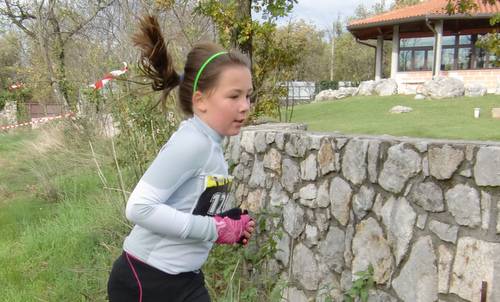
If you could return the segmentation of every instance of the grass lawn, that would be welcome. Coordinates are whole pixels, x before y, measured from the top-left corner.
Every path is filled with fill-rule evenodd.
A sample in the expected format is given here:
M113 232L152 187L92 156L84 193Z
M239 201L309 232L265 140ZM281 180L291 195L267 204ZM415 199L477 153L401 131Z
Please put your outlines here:
M466 97L453 99L439 100L414 100L413 96L398 95L389 97L369 96L360 96L339 100L311 104L299 105L294 108L292 122L298 122L307 123L309 131L317 131L328 132L337 131L347 134L363 134L378 135L387 134L397 136L474 140L485 140L500 141L500 119L492 119L491 114L492 107L500 107L500 96L491 95L475 98ZM395 105L407 106L413 108L413 112L401 114L392 114L388 111ZM473 110L476 106L481 108L481 116L477 120L473 116Z
M72 150L70 155L68 146L51 147L44 153L35 152L35 148L41 148L40 132L18 130L8 133L0 133L0 267L1 301L17 302L34 301L105 301L106 281L111 264L113 248L121 239L124 228L119 221L120 214L112 204L120 200L118 194L105 194L93 166L89 163L84 165L76 163L74 159L80 155L79 150ZM47 195L48 187L52 188L53 196Z

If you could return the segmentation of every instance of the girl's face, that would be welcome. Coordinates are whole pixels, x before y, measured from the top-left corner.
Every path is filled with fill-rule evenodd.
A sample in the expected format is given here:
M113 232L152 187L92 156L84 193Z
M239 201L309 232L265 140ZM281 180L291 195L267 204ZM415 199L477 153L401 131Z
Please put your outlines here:
M251 72L246 66L234 65L223 68L215 87L205 92L197 91L193 96L193 107L194 113L213 129L223 136L230 136L238 134L244 122L248 115L250 107L250 96L253 90Z

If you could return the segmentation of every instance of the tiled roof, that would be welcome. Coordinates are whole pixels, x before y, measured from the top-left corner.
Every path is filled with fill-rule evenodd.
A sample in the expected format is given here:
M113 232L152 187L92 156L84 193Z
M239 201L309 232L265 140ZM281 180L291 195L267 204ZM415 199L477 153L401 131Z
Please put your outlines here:
M448 0L429 0L415 5L394 10L374 16L364 19L351 21L348 26L349 28L354 27L363 27L371 24L386 23L392 22L396 23L399 21L403 22L407 19L414 19L420 17L425 18L423 17L430 16L435 17L440 15L447 16L446 7ZM484 4L482 0L475 0L478 8L470 12L470 16L491 15L496 13L500 13L500 1L496 1L495 5Z

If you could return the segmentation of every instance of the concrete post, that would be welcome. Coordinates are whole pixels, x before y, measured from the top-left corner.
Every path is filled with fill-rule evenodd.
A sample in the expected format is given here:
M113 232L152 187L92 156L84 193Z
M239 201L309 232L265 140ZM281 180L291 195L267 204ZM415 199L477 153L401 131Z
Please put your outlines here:
M434 24L435 32L434 57L433 74L433 78L439 76L441 68L442 48L443 24L443 20L439 20Z
M398 71L399 53L399 25L394 25L393 28L392 50L391 63L391 73L390 78L395 79Z
M381 35L380 34L377 38L376 56L375 75L375 80L377 81L381 79L382 78L382 74L383 50L383 36Z

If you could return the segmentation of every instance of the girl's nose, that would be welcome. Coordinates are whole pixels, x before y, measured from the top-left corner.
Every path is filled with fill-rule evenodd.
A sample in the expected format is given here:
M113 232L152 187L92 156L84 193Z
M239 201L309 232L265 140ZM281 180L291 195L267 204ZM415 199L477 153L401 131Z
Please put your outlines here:
M250 105L250 99L246 97L241 101L240 110L241 112L245 112L249 111Z

